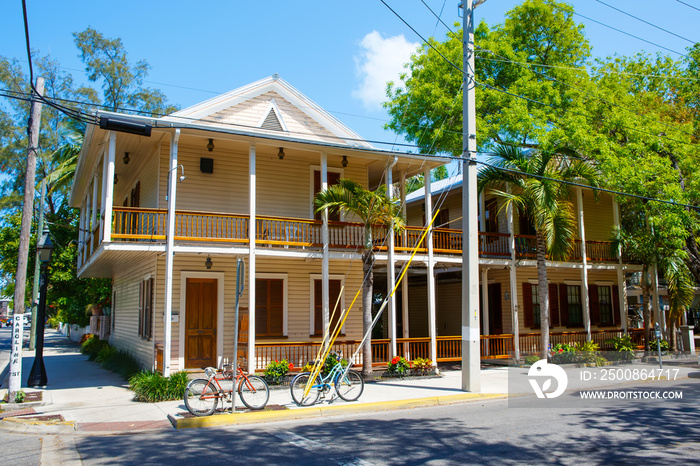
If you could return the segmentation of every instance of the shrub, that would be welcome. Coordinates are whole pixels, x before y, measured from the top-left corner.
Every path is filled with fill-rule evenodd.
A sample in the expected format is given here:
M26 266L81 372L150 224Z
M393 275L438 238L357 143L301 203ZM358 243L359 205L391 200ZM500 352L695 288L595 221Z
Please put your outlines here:
M183 371L174 373L169 377L165 377L158 372L145 370L136 374L129 378L130 389L135 392L134 401L151 402L156 402L181 399L189 380L186 372Z
M98 361L103 368L114 372L120 375L127 380L135 374L141 371L141 366L138 360L129 353L124 351L118 350L111 346L107 346L98 354L98 358L104 359L102 361Z
M525 358L525 364L530 365L534 364L535 363L540 360L540 357L536 355L530 355Z
M410 363L402 356L395 356L388 364L388 369L387 369L390 374L405 375L411 367Z
M98 338L97 335L92 334L88 333L84 333L86 334L83 334L79 342L80 345L83 345L87 340L95 338Z
M599 354L599 345L591 340L584 343L576 345L576 352L574 356L575 362L578 362L592 364L596 364L596 366L602 366L608 361Z
M615 356L617 356L620 360L630 360L634 358L634 353L636 346L632 341L630 335L623 335L623 336L610 339L605 341L606 344L611 345L619 354Z
M654 351L658 351L659 345L658 340L654 339L650 341L650 350ZM666 353L669 349L669 342L662 338L661 343L661 351Z
M265 379L270 382L274 384L280 384L283 377L285 377L294 366L285 359L281 361L270 362L265 369L264 374Z
M555 345L550 351L552 362L560 364L574 362L576 349L575 345L570 345L565 343L561 343Z
M94 360L99 353L108 343L106 340L101 340L94 335L91 335L81 346L81 353L88 355L90 360Z
M99 351L95 357L95 361L101 364L105 363L113 359L118 351L115 347L108 345L104 345Z
M432 370L432 361L428 358L416 358L411 363L414 369L419 373L424 374L431 370Z
M342 357L341 353L330 352L324 361L324 365L321 373L324 377L330 373L335 365L340 362L343 368L348 365L348 361Z

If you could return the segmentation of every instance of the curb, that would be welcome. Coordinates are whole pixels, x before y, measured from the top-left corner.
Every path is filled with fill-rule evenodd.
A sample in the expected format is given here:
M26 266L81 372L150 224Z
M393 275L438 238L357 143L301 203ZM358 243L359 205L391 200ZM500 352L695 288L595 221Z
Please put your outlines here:
M7 418L0 421L0 429L8 432L21 433L63 434L74 434L76 431L76 423L73 421L42 421L14 418Z
M336 406L302 408L282 411L264 411L235 414L231 413L206 417L176 418L171 415L167 416L175 429L182 429L247 424L330 416L355 413L363 413L415 408L446 405L465 402L507 398L507 394L459 394L454 395L420 398L394 401L357 404L347 404Z

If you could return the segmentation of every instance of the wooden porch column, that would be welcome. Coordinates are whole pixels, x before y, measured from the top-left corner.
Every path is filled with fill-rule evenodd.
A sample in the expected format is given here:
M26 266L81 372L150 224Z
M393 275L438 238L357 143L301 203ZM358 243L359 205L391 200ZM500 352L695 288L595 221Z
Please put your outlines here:
M102 242L111 242L112 217L114 186L115 164L116 136L116 132L112 131L109 134L109 143L105 166L103 182L105 196L103 200L103 217L102 221L103 231Z
M486 335L490 335L489 314L489 307L488 284L488 268L483 268L481 271L481 279L482 307L482 312L483 334Z
M249 148L249 253L248 276L249 283L248 288L248 305L249 309L248 338L248 365L247 369L249 373L254 373L256 369L255 346L255 336L256 286L256 282L255 278L256 274L256 170L256 147L253 141Z
M388 320L390 344L389 347L389 357L392 358L397 355L396 316L396 298L394 294L390 295L388 303L389 316ZM387 245L388 247L387 273L387 292L392 293L395 288L395 260L394 256L395 240L394 232L390 228ZM398 159L395 157L388 164L386 171L386 178L387 194L389 199L393 198L393 175L392 170Z
M330 338L330 332L334 329L330 329L330 309L329 286L329 239L328 216L328 210L327 208L322 211L322 241L323 245L322 268L322 330L324 337L323 344L326 345ZM321 190L324 191L328 188L328 177L327 156L326 152L321 152Z
M90 232L89 232L91 240L89 253L91 254L95 249L96 245L95 244L93 232L97 228L98 224L98 187L100 183L99 180L99 175L96 173L93 178L93 185L92 206L91 211Z
M516 258L516 246L514 230L514 213L512 203L507 206L507 212L509 235L509 242L511 257L509 265L510 279L510 301L512 328L511 331L513 335L513 345L514 357L516 361L520 359L519 334L518 304L517 281ZM507 192L510 193L510 186L507 186Z
M583 206L583 196L581 188L576 188L578 214L579 234L581 241L582 268L581 273L582 288L581 292L582 296L582 303L584 327L587 334L587 341L591 341L591 331L590 310L587 266L586 239L585 232Z
M437 351L436 328L436 307L435 284L433 249L432 232L433 228L431 227L426 237L428 253L427 274L427 290L430 346L430 358L434 366L437 366ZM424 172L425 204L425 213L426 223L427 225L433 218L432 204L430 166L426 165Z
M164 311L163 362L163 375L167 378L170 374L171 356L172 336L171 332L172 324L172 317L173 275L175 218L176 212L176 198L178 155L178 144L181 130L177 128L171 136L170 145L170 161L169 170L167 174L168 184L168 212L167 217L168 221L166 241L165 295Z
M402 281L402 322L403 338L410 338L409 319L409 301L408 271ZM404 169L401 173L400 195L401 201L403 218L406 219L406 188L405 184L406 180L406 173ZM404 357L410 360L410 350L409 345L406 341L403 345L403 353ZM404 230L403 235L403 244L406 245L406 234Z
M618 248L618 256L617 279L618 279L620 319L621 327L624 334L628 334L627 309L627 293L625 275L625 269L623 263L621 245ZM619 206L615 199L612 199L613 207L613 215L614 225L620 229Z

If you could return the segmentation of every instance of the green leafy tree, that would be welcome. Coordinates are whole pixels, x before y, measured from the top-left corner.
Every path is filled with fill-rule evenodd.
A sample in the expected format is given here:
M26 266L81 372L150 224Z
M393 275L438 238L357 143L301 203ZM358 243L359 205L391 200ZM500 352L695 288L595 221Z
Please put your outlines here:
M527 151L511 146L497 146L490 161L491 165L479 173L478 192L486 190L502 199L505 206L511 205L518 214L528 219L536 231L536 250L540 304L541 358L548 358L550 319L546 259L560 260L566 258L572 250L576 233L576 223L570 187L562 182L571 181L582 182L594 187L599 187L598 175L594 167L582 159L544 151Z
M568 4L551 0L527 0L507 13L504 23L490 27L483 22L475 29L476 59L476 111L479 149L483 151L496 145L505 143L527 148L551 150L579 139L589 140L581 114L586 104L582 98L590 89L586 72L581 69L589 57L590 47L583 33L583 27L573 21L573 8ZM387 126L420 146L422 151L430 153L440 151L462 155L462 92L463 74L443 58L462 68L462 30L448 33L443 43L431 38L430 43L439 53L426 44L412 58L399 83L389 83L387 93L389 100L385 105L392 119Z
M116 112L129 112L133 109L153 115L168 114L174 112L178 108L167 103L167 99L161 91L144 87L144 80L148 75L150 65L144 60L140 60L134 64L130 63L121 38L111 39L94 29L89 27L82 32L74 33L75 43L80 51L80 57L85 64L90 82L101 82L104 99L104 104Z
M386 186L382 185L375 191L366 190L358 183L349 179L340 179L338 183L317 194L315 198L316 212L320 212L327 208L331 213L340 212L358 217L364 224L364 242L362 258L364 279L362 292L363 322L363 334L367 334L371 327L372 321L372 307L374 251L373 228L380 226L399 232L405 225L405 221L402 216L400 203L397 198L392 199L388 196ZM363 348L363 375L368 376L372 374L372 363L371 342L367 342Z

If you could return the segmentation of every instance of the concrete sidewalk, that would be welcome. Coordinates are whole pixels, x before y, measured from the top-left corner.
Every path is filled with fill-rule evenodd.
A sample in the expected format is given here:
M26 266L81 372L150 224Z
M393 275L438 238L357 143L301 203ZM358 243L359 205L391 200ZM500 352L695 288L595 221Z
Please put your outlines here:
M44 360L49 384L43 389L24 389L28 392L39 391L44 399L39 403L2 404L0 429L16 432L75 433L120 432L162 428L181 428L272 421L276 420L424 406L501 397L507 392L507 368L482 369L482 394L466 393L461 390L461 371L445 371L441 377L396 380L366 383L364 391L359 400L351 403L336 398L330 402L325 400L312 407L299 408L292 400L288 387L279 388L271 387L268 406L275 406L276 410L269 411L220 414L202 418L193 418L189 416L182 400L156 403L135 402L126 382L115 374L102 368L79 352L79 346L54 330L47 329L45 337ZM22 383L25 383L34 360L34 352L23 351ZM21 409L25 416L13 417L15 409ZM244 406L237 400L239 409Z

